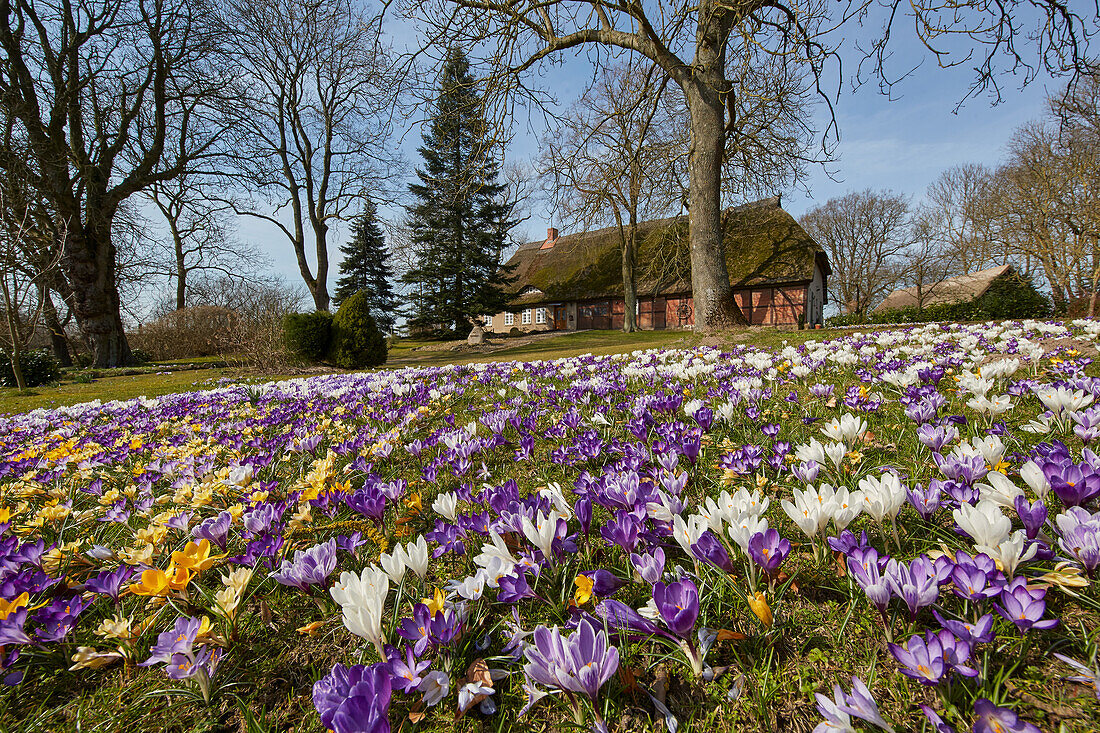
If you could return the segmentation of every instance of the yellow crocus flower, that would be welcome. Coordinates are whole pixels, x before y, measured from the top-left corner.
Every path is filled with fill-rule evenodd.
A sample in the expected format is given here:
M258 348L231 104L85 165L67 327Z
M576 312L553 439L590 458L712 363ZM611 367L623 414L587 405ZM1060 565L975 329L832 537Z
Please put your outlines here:
M586 603L591 599L594 585L593 580L588 576L579 573L574 580L576 587L573 599L576 605L580 606Z
M143 596L159 596L166 595L169 589L169 577L164 571L157 568L150 568L142 572L138 583L134 583L130 585L130 591L136 595Z
M438 612L442 612L444 605L444 597L440 589L436 588L434 592L433 598L424 598L420 600L427 606L432 617Z
M22 607L26 607L29 601L29 594L25 591L10 602L0 597L0 620L5 620L9 614Z
M755 595L748 598L748 602L751 609L765 627L770 628L773 622L773 615L763 593L756 591Z

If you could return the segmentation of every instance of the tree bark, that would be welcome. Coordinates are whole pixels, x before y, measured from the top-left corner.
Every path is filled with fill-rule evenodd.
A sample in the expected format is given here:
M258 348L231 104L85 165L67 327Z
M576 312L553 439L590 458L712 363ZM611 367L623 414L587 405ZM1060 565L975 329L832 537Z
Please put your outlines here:
M94 366L101 368L124 366L131 364L132 357L120 316L120 298L116 281L116 251L111 238L111 216L97 225L81 224L71 218L65 241L62 262L73 296L73 310L79 325L91 343L94 354Z
M49 333L51 342L51 347L55 358L61 366L67 368L73 366L68 340L66 336L49 288L44 288L42 293L44 322Z
M176 278L176 310L183 310L186 306L186 284L187 276L186 259L184 250L182 237L173 224L173 239L175 260Z
M689 112L691 140L689 163L689 233L694 309L694 327L697 332L709 332L747 324L735 301L726 263L721 210L721 177L725 147L725 112L722 93L727 85L724 79L724 40L720 20L700 24L695 63L692 73L682 84ZM704 8L700 7L700 17L705 17ZM720 13L717 7L711 7L712 13Z

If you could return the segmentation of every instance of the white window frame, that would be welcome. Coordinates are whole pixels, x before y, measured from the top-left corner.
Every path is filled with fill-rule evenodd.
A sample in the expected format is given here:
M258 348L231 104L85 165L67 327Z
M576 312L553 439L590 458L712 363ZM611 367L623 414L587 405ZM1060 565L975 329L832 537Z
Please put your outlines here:
M493 324L493 315L484 315L484 326L492 328Z
M531 324L531 309L529 308L523 310L521 314L521 322L523 325L527 325Z
M545 324L547 320L547 312L545 307L540 307L535 309L535 324Z
M506 312L504 318L504 326L510 326L514 325L515 318L514 317L514 313L510 312Z

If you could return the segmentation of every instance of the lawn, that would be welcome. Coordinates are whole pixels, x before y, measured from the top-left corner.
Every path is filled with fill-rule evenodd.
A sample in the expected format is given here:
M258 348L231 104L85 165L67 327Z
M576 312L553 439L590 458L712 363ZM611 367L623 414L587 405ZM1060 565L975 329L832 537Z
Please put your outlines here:
M0 420L0 731L264 730L316 731L651 730L683 731L942 730L1100 730L1100 595L1092 579L1100 562L1100 459L1087 447L1100 437L1100 382L1093 361L1100 324L1029 322L854 332L744 332L721 339L650 333L647 347L614 333L572 334L479 362L451 364L398 343L394 359L418 358L402 368L183 392L141 402L68 408Z
M108 369L92 382L74 382L74 372L68 372L59 385L37 387L22 394L13 388L0 388L0 415L42 408L50 409L95 400L103 401L124 400L142 396L153 397L179 392L207 389L232 381L257 382L290 377L292 375L259 375L252 371L220 366L202 369L178 370L179 365L200 365L207 361L219 364L223 361L212 357L208 359L179 360L154 364L155 372L132 375L114 375ZM415 351L436 344L428 340L397 339L390 351L388 368L508 361L547 360L589 354L603 355L664 347L681 348L697 344L701 339L688 332L656 331L626 334L616 331L588 331L558 336L529 345L512 347L486 354L445 350ZM746 329L722 339L726 343L747 343L762 346L775 346L785 339L798 344L808 338L823 338L837 333L830 331L779 331L771 329Z

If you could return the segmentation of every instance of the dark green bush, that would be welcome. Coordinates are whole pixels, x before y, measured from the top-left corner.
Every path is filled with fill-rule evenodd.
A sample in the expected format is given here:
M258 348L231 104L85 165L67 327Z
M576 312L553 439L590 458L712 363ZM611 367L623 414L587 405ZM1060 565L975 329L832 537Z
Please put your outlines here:
M150 364L153 360L151 355L143 349L136 348L131 350L131 355L133 366L144 366Z
M316 362L323 360L330 347L332 336L333 315L326 311L317 311L310 313L298 313L288 314L284 320L284 342L289 352L293 355L309 361Z
M22 352L20 360L21 370L28 388L58 381L61 375L61 367L49 350L40 350L30 350ZM3 362L0 366L0 384L7 387L17 387L16 380L9 355L3 354Z
M827 319L827 326L834 327L869 324L920 323L939 321L970 321L1009 320L1048 317L1054 312L1051 301L1036 289L1030 279L1015 273L1011 273L994 281L985 293L972 301L928 306L922 309L915 308L891 309L864 314L840 315Z
M370 312L369 299L365 292L361 291L344 300L332 322L332 337L328 358L331 363L345 369L356 369L379 366L386 362L388 349L385 337L381 332Z

